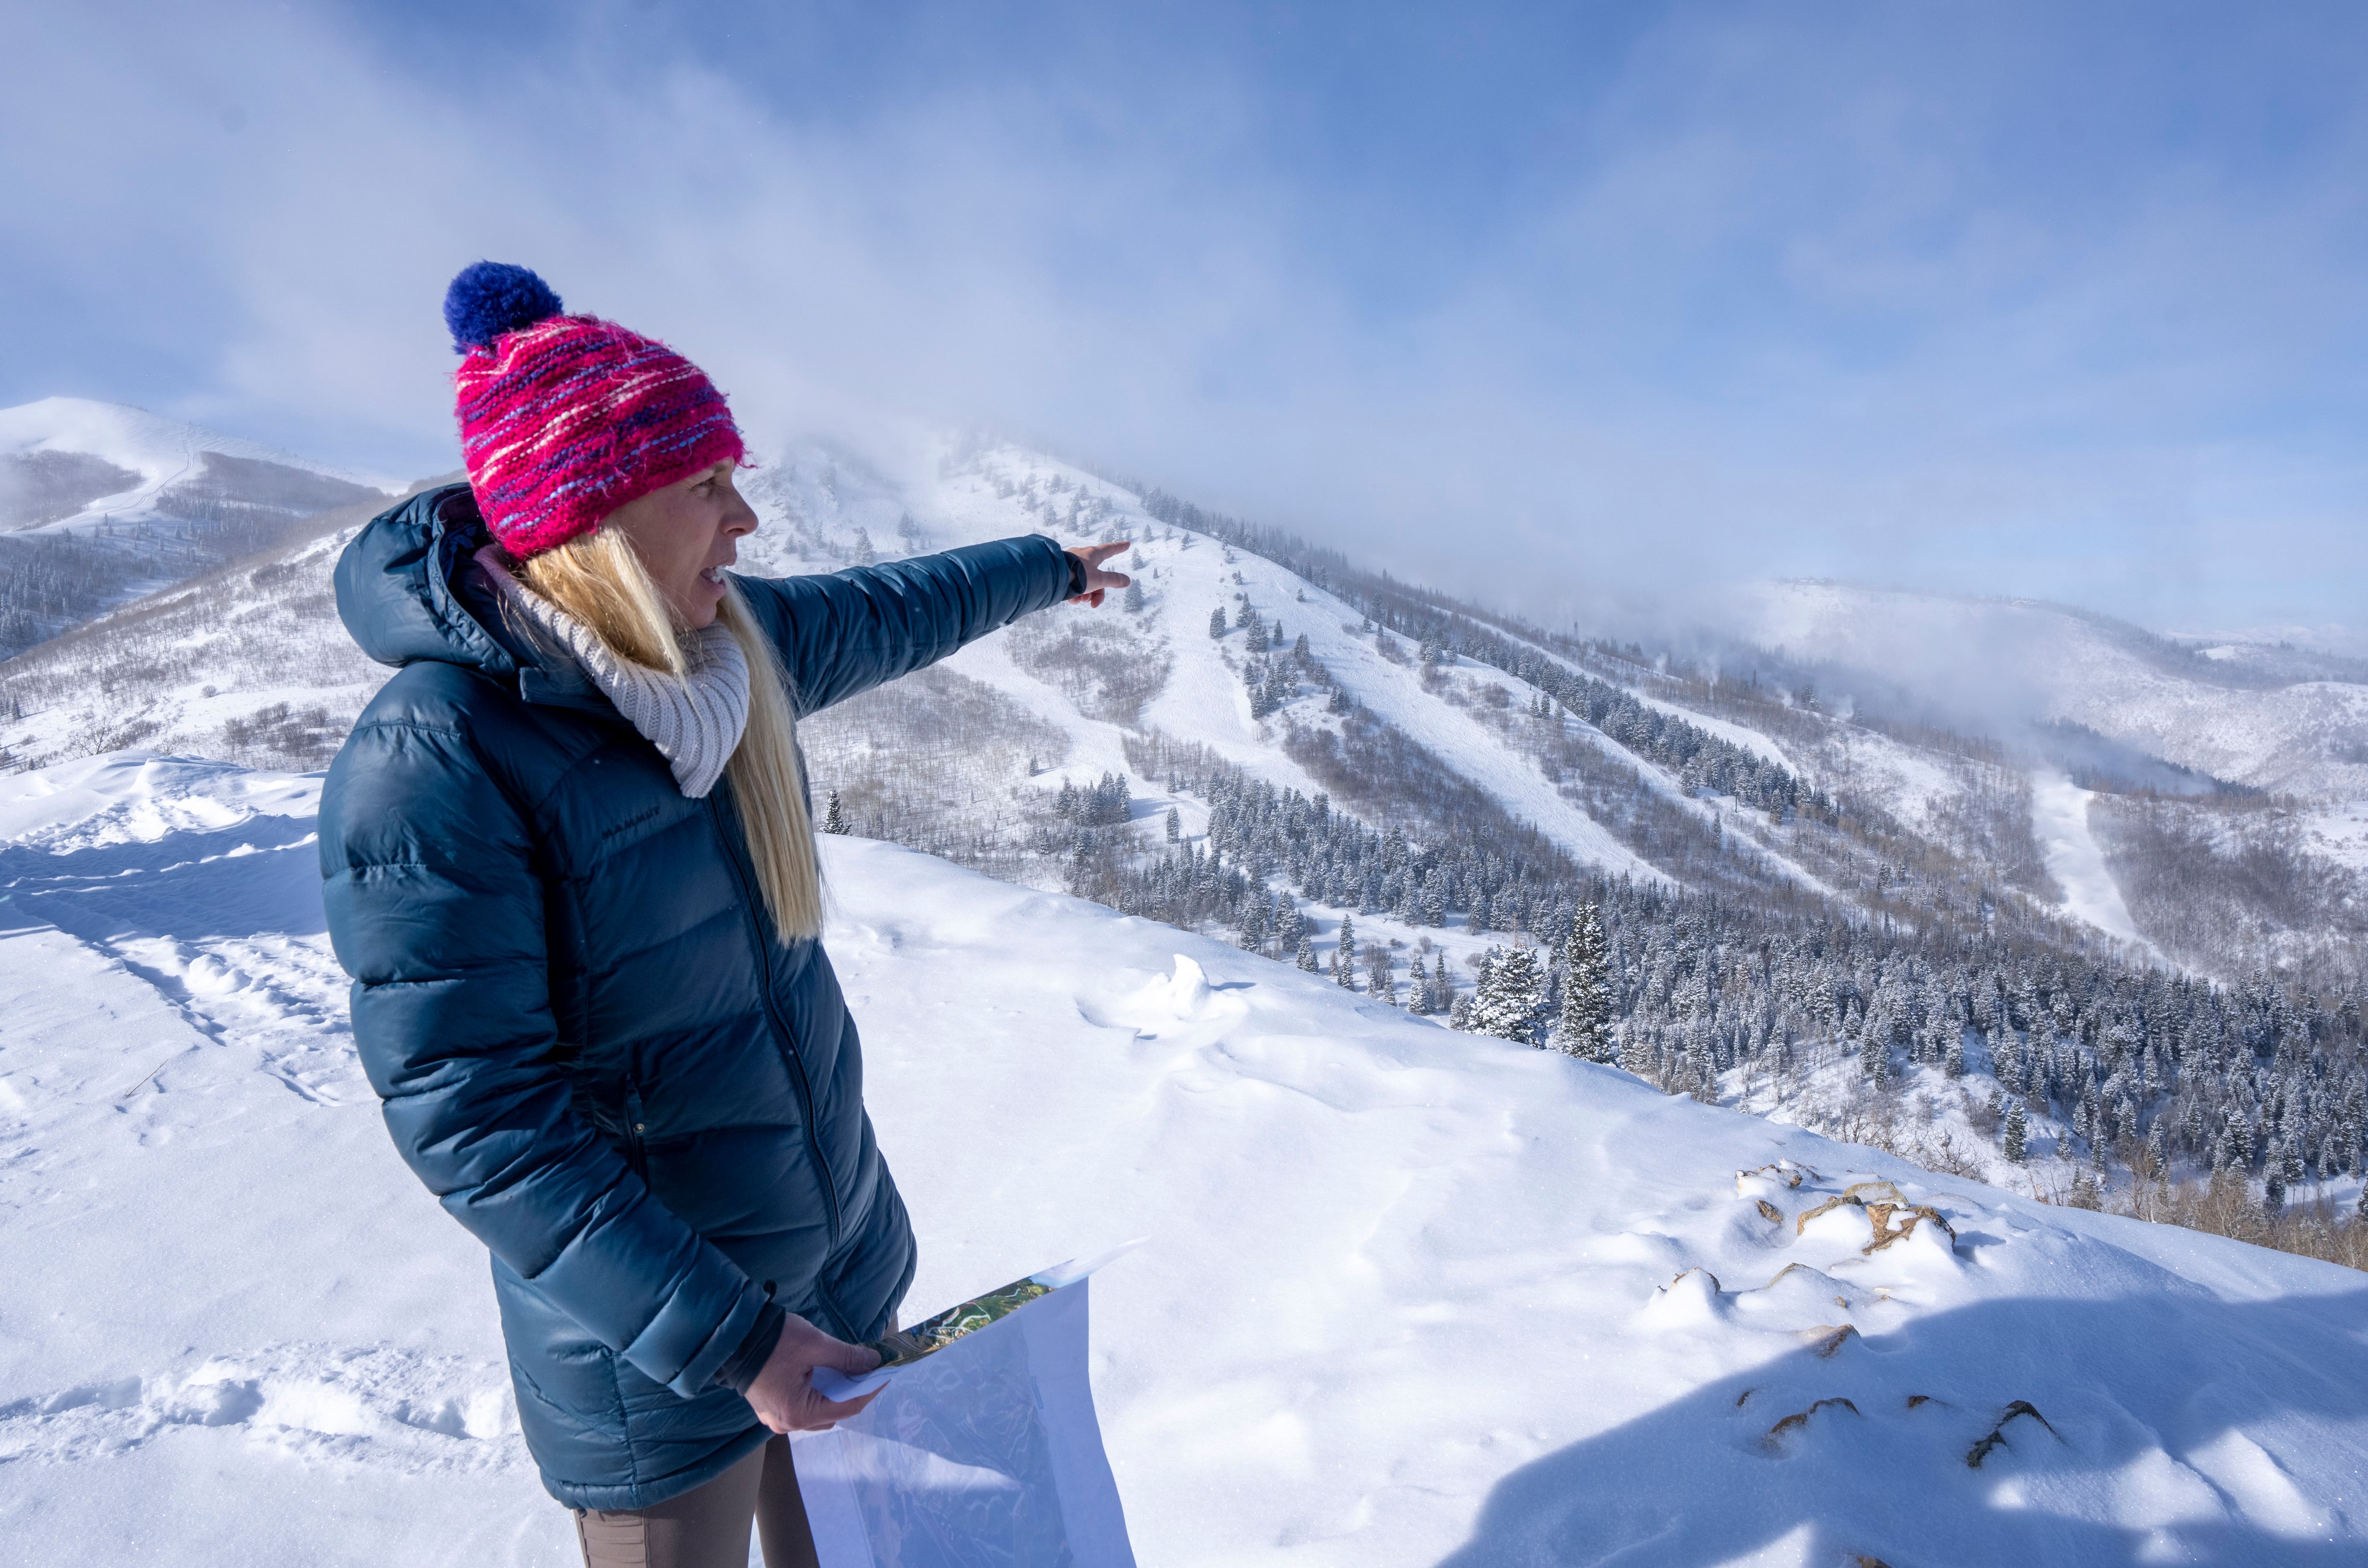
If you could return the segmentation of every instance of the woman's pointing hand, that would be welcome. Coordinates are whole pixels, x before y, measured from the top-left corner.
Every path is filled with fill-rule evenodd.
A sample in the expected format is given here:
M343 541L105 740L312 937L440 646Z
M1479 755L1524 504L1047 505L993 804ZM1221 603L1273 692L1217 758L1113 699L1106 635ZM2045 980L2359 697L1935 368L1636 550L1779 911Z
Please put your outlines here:
M1132 547L1130 541L1069 547L1067 552L1080 560L1085 567L1085 591L1069 598L1068 602L1100 608L1107 590L1125 588L1132 580L1127 574L1102 569L1102 563Z

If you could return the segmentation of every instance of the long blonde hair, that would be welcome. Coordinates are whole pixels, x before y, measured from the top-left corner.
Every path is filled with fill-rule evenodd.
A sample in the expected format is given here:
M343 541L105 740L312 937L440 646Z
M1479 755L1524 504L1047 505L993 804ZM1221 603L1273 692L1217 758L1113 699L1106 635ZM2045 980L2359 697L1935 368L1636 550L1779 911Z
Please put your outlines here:
M764 899L782 943L821 934L823 903L812 822L795 739L787 680L770 641L758 630L735 585L728 581L718 616L746 655L751 695L746 726L725 770ZM628 540L617 529L600 528L525 560L518 570L534 590L589 629L612 653L651 669L684 678L690 669L679 628L656 585Z

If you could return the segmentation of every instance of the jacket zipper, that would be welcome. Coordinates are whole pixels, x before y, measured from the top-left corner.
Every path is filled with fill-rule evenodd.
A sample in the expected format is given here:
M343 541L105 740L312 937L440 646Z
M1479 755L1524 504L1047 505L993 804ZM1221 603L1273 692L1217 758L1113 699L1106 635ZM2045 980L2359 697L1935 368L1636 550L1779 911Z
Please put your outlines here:
M777 1045L791 1071L803 1112L808 1149L823 1176L830 1208L829 1241L834 1253L839 1244L842 1226L841 1204L835 1176L821 1144L811 1083L792 1035L777 1009L772 986L772 956L757 916L753 875L745 866L723 812L719 794L712 791L706 799L738 885L749 937L759 963L764 1009L776 1036Z

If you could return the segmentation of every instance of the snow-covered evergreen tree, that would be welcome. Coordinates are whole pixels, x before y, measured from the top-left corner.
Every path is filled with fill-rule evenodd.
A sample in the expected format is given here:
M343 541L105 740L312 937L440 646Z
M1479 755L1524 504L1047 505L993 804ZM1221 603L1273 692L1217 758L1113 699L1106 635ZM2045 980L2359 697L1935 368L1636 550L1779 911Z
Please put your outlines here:
M1536 1043L1546 989L1544 967L1534 950L1521 946L1504 949L1492 946L1484 956L1472 1017L1472 1027L1478 1032L1524 1043Z
M2025 1161L2028 1131L2026 1115L2022 1102L2018 1099L2009 1104L2005 1119L2003 1154L2009 1163L2021 1164Z
M1225 613L1221 606L1212 609L1209 623L1209 635L1213 639L1221 639L1226 634L1227 629Z
M1165 815L1165 835L1167 842L1172 844L1179 842L1181 837L1181 825L1179 810L1172 805Z
M823 831L829 834L847 835L849 829L844 815L839 794L835 789L828 792Z
M1131 581L1121 596L1121 608L1127 614L1140 613L1144 607L1144 597L1139 582Z
M1319 971L1319 963L1315 954L1313 937L1304 933L1299 939L1294 961L1298 970L1312 973Z
M1610 960L1597 905L1582 903L1565 943L1561 1011L1556 1030L1556 1044L1562 1051L1586 1061L1605 1062L1611 1060L1611 1006Z

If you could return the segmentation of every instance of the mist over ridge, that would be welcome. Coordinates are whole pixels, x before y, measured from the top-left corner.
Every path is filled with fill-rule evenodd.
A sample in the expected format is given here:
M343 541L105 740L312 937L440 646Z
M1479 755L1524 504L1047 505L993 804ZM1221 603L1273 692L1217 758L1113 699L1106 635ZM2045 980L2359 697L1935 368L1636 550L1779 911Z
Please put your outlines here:
M1057 9L995 27L946 7L891 7L866 21L730 7L709 17L737 46L661 7L529 8L472 31L466 65L430 18L388 8L230 4L206 15L121 4L28 17L24 55L49 62L0 104L0 167L24 226L0 245L0 280L34 301L0 378L0 403L66 390L135 402L396 473L450 467L448 356L434 305L455 268L488 255L541 267L570 302L665 336L712 369L756 429L809 428L911 411L928 425L976 422L1303 532L1550 624L1640 604L1689 622L1702 585L1809 575L2066 601L2155 627L2352 624L2368 574L2357 364L2368 363L2358 214L2338 201L2363 116L2336 62L2368 24L2346 7L2296 6L2231 21L2177 13L2138 29L2038 6L1964 17L1740 16L1705 5L1463 19L1383 8L1363 31L1244 6L1110 17ZM136 236L168 236L183 264L163 280ZM79 127L66 156L42 127Z

